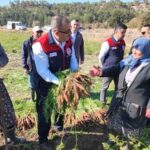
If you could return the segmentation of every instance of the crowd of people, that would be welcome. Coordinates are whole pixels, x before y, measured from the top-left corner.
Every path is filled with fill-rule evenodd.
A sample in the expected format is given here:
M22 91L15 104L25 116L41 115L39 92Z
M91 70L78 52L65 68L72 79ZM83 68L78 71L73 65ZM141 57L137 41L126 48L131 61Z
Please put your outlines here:
M140 137L142 130L147 124L150 117L150 25L144 25L141 29L141 35L134 40L132 44L128 57L124 58L125 44L124 38L126 33L127 27L124 23L118 23L114 29L114 34L103 43L101 47L98 60L99 67L92 67L89 74L93 77L97 76L102 77L102 85L100 93L100 101L104 108L107 103L107 90L112 80L114 80L115 86L114 93L107 114L108 124L108 128L113 129L127 138L134 136L135 137ZM58 85L60 84L60 80L56 75L57 72L69 69L74 72L79 70L79 65L84 64L84 40L80 30L80 24L79 20L72 20L71 22L64 16L58 15L51 18L51 29L45 33L43 31L39 26L35 26L32 31L32 36L23 43L21 53L22 66L28 77L29 87L31 90L31 101L36 101L37 120L38 128L39 144L40 150L51 150L51 147L48 142L48 136L51 126L51 115L47 121L44 114L44 108L47 98L49 89L51 89L53 84ZM26 142L26 140L22 138L18 138L15 133L16 122L14 109L9 95L2 79L0 79L0 107L4 109L0 109L0 125L4 132L6 139L6 143L17 144ZM54 123L54 127L59 131L64 130L63 124L64 116L56 113ZM8 58L2 46L0 46L0 68L4 67L8 62Z

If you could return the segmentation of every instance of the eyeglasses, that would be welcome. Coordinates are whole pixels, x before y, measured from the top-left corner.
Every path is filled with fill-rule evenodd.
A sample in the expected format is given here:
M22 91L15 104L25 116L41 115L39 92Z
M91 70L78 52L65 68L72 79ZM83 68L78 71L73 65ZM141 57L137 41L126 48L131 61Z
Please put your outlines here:
M57 30L61 33L66 34L68 34L66 35L71 34L71 30L69 28L69 30L64 32L64 31Z
M126 32L127 31L122 31L119 33L125 34Z

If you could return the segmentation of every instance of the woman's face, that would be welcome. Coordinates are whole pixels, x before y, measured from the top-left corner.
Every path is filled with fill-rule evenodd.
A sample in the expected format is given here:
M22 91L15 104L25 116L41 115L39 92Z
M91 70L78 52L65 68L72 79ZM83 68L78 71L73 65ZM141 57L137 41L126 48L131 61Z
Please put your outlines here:
M133 48L132 50L132 54L133 58L137 59L142 57L143 55L143 53L137 49Z

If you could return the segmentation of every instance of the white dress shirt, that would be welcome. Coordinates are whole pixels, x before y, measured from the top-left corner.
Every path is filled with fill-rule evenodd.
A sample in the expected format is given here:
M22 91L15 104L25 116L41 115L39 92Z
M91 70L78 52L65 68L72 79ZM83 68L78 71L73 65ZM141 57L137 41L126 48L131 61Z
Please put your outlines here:
M100 50L99 57L99 61L101 68L103 66L105 57L107 54L109 50L109 44L106 40L102 45Z
M76 39L77 32L71 34L73 45L75 43L75 39Z

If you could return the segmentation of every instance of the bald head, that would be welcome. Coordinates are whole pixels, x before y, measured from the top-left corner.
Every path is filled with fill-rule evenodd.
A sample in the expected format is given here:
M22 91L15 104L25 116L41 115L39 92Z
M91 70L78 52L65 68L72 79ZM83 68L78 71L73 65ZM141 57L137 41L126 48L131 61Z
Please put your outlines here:
M55 29L59 30L63 30L65 25L68 24L66 25L70 24L70 21L64 16L59 15L52 17L51 24L51 26L52 30L56 30Z

